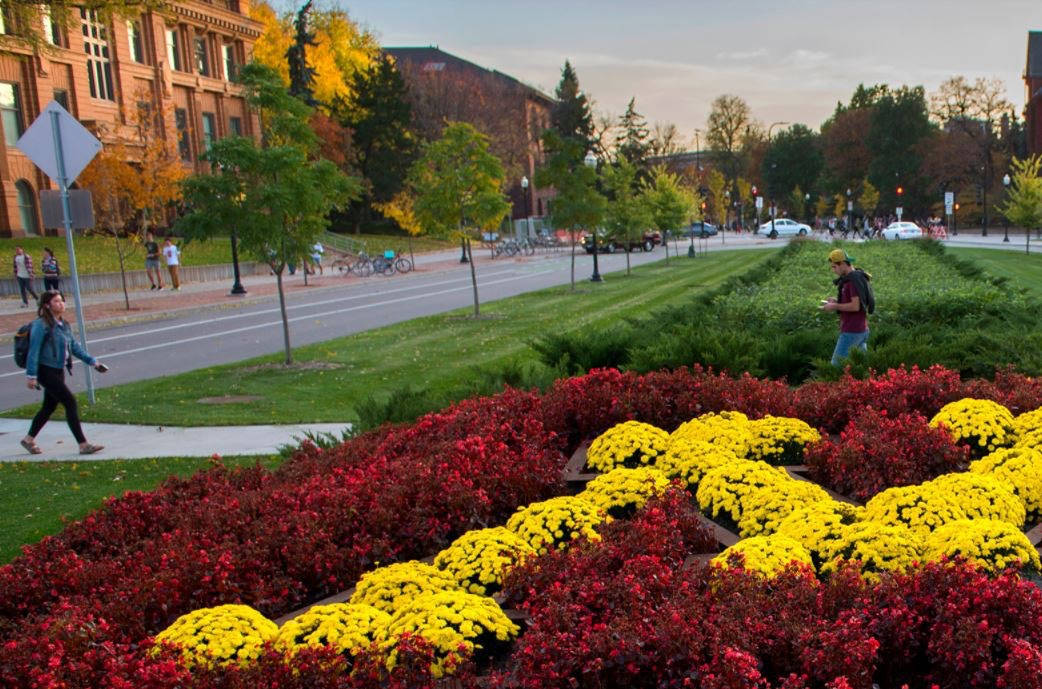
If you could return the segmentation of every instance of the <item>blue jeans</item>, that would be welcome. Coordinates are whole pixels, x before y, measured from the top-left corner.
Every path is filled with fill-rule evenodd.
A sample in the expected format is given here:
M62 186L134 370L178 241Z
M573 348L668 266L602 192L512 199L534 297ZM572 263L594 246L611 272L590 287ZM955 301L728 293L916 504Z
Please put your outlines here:
M831 363L834 367L839 367L842 360L848 357L849 353L852 349L857 348L867 352L867 343L869 335L869 330L859 333L853 333L841 332L838 339L832 356Z

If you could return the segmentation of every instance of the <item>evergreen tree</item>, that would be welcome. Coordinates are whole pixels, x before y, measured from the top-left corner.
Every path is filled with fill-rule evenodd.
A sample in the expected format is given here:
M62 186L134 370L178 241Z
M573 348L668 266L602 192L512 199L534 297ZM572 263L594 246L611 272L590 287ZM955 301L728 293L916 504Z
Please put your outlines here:
M341 124L353 130L354 167L365 183L364 195L351 206L350 214L357 233L370 215L373 204L386 204L401 190L404 179L417 153L416 142L409 129L412 114L404 80L390 57L384 56L366 69L355 73L351 85L356 98L349 104L339 101L336 106Z
M551 127L562 140L577 140L581 142L583 155L593 146L594 124L589 102L580 89L577 74L567 59L562 72L562 76L555 93L557 101L551 113Z
M298 12L295 22L296 32L294 42L287 50L286 58L289 68L290 83L289 90L290 95L297 97L310 106L315 105L312 86L315 72L307 63L307 48L316 46L315 35L308 27L308 17L312 4L312 0L308 0Z
M631 98L625 112L620 119L619 132L615 141L616 155L629 161L639 171L644 171L646 167L646 160L650 149L649 138L650 132L645 118L635 110L635 98Z

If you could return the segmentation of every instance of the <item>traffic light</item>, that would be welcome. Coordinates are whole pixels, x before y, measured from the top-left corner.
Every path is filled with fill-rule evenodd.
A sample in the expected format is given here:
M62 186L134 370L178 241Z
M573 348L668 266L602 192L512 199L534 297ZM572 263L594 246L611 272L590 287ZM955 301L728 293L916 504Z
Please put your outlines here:
M904 191L902 186L898 186L896 190L898 197L902 196Z
M706 210L707 206L706 202L704 200L701 204L701 208L704 212Z

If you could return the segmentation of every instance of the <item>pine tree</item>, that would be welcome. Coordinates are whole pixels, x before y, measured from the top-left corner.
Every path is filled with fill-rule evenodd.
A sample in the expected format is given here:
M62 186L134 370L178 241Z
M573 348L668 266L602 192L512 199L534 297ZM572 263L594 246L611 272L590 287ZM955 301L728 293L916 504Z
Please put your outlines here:
M616 154L620 157L624 157L640 171L645 170L650 146L649 141L650 132L645 118L635 110L635 98L631 98L626 110L620 120L620 131L616 138Z
M562 71L562 76L555 93L557 100L551 114L551 127L562 140L579 140L582 144L582 151L588 151L592 148L594 127L592 113L586 96L580 91L578 78L574 69L567 60Z

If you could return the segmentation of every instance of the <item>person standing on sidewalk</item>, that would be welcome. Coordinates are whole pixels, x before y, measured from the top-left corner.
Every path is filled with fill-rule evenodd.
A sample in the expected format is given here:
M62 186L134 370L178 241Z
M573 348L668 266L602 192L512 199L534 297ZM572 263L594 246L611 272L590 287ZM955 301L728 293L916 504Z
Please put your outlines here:
M50 248L46 247L43 249L44 255L41 263L41 267L44 283L44 290L60 291L60 268L56 258Z
M179 259L180 253L178 247L172 243L171 239L168 237L164 240L163 253L171 279L174 291L179 291L180 287L179 274Z
M321 262L324 251L324 248L321 242L316 242L311 249L312 273L314 275L314 268L318 269L319 274L323 274L323 268Z
M29 348L26 362L27 384L30 389L44 388L44 396L41 408L32 421L29 432L19 443L31 454L39 454L43 451L34 440L60 402L65 409L67 423L79 445L80 454L93 454L101 450L102 446L89 443L82 430L79 419L76 399L65 383L63 367L72 372L72 356L76 356L103 374L109 368L89 355L74 339L70 326L64 319L65 304L62 296L58 291L44 291L39 300L38 317L32 324L29 337Z
M34 276L32 259L23 249L21 246L16 246L13 262L14 274L18 283L23 303L23 308L28 308L28 303L27 294L31 294L34 300L38 300L38 296L33 289L32 280Z
M162 290L164 286L160 266L160 251L158 243L155 241L153 233L151 231L146 232L144 246L146 254L145 261L146 274L151 284L151 290Z

